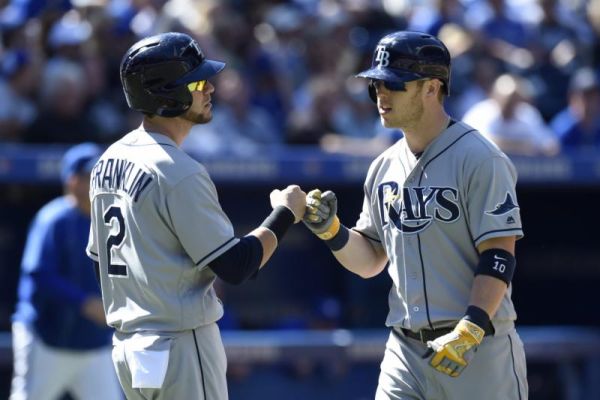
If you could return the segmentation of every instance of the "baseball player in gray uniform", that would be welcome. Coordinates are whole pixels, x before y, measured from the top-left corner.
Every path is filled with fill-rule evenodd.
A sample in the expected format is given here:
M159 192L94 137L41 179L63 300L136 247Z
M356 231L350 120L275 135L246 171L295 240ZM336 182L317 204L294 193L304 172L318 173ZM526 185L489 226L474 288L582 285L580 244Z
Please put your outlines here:
M143 39L129 49L121 62L121 79L129 107L144 113L142 125L108 147L91 172L90 189L92 221L87 253L95 262L101 286L104 307L108 324L115 329L113 340L113 362L127 399L196 400L223 400L228 398L225 353L216 321L223 315L223 308L212 287L217 276L229 283L238 284L255 275L273 253L279 241L290 226L300 221L305 211L306 195L297 185L274 191L269 195L273 211L258 228L241 238L235 237L232 225L220 206L216 189L205 168L182 151L179 146L193 125L211 121L211 95L215 89L207 79L224 69L224 63L206 59L196 41L186 34L171 32Z
M444 44L432 35L403 31L384 36L376 47L371 68L357 76L370 79L369 92L378 109L383 126L403 129L404 137L372 161L365 181L363 208L355 227L347 230L337 218L337 200L333 192L314 190L308 194L304 223L328 245L339 262L346 268L364 278L373 277L386 269L393 283L389 296L389 312L386 323L391 329L381 369L375 399L487 399L527 399L526 364L523 346L514 326L516 315L511 298L511 281L516 263L514 255L515 241L523 235L515 189L516 171L510 160L497 147L468 125L453 120L444 112L443 99L449 94L450 56Z

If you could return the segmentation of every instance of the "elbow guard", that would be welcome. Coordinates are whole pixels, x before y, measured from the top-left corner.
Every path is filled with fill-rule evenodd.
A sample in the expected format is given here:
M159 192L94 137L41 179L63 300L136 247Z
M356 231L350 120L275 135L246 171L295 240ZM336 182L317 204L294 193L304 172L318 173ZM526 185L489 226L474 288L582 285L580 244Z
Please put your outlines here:
M476 270L475 275L486 275L495 277L505 282L508 286L512 280L516 265L516 258L509 252L502 249L495 248L486 250L481 253L478 265Z

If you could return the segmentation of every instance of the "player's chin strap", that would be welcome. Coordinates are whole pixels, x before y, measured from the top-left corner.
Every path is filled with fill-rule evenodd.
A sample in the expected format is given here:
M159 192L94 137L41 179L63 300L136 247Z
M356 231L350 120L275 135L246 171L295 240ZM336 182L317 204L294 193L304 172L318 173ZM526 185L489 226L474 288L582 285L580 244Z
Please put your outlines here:
M516 266L516 259L511 253L505 250L497 248L494 248L483 251L480 255L479 262L474 275L486 275L495 277L505 282L508 286L512 280Z

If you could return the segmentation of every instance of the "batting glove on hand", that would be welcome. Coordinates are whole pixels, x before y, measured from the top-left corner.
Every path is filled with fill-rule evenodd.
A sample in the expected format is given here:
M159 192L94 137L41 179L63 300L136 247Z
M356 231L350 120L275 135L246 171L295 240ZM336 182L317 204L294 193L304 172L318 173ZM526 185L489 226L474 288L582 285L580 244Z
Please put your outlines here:
M428 341L427 344L434 353L430 360L430 365L437 370L452 377L458 377L468 364L468 360L464 355L472 349L475 350L482 340L485 334L484 329L468 320L461 319L453 331L432 341Z
M334 237L338 232L340 228L340 223L337 215L337 199L335 193L331 191L327 191L323 193L318 189L314 189L307 194L306 199L307 208L303 218L303 223L314 233L320 238L324 240L328 240Z

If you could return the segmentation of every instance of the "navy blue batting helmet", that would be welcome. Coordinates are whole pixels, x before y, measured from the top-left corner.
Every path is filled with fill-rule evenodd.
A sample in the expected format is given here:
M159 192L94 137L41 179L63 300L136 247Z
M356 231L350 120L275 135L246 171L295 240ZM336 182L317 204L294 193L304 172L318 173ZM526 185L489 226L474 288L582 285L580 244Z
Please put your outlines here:
M170 32L149 37L141 40L134 44L126 53L121 61L120 76L129 108L149 114L159 115L165 117L175 117L184 113L191 105L193 101L192 95L188 89L186 84L207 79L224 69L225 63L207 59L196 41L185 33Z
M406 82L427 78L436 78L444 82L444 91L448 96L450 92L450 72L451 58L448 50L441 40L426 33L407 31L399 31L384 36L378 43L373 54L371 68L358 74L357 77L369 78L375 80L380 80L385 82L402 84ZM370 84L369 92L372 99L376 101L374 89Z

